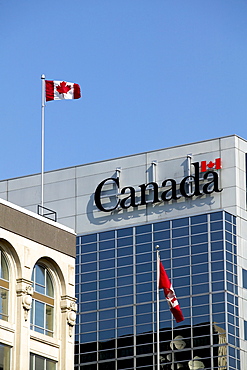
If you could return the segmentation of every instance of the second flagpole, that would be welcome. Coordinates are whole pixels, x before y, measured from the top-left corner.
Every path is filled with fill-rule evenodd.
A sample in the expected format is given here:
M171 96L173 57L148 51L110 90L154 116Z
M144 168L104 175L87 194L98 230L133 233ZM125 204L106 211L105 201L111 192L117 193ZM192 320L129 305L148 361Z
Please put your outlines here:
M42 96L41 115L41 201L42 213L43 215L44 196L44 146L45 126L45 76L43 73L41 77L42 83Z

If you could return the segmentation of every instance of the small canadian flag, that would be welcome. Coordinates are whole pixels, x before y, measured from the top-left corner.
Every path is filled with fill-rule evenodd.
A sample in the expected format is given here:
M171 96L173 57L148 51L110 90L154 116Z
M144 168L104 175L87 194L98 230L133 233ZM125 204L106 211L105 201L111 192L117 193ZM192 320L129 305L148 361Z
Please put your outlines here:
M81 96L80 88L79 84L62 81L50 81L46 80L45 82L46 92L46 101L56 100L69 99L79 99Z
M214 169L218 170L216 169L221 169L221 158L216 158L214 162L212 161L208 162L206 161L202 161L201 164L201 172L206 172L208 170Z

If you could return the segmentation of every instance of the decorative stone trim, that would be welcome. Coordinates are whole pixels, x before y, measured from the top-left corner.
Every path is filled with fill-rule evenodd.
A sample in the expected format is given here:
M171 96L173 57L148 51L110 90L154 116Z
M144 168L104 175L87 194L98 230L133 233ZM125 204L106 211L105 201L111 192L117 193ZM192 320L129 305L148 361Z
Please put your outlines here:
M22 304L24 311L24 318L26 322L28 318L28 314L31 308L32 302L33 291L32 282L28 280L24 279L17 279L17 295L18 297L22 297Z
M76 317L77 305L75 302L76 299L72 297L68 296L62 296L61 299L61 311L62 313L66 313L67 321L68 326L69 324L69 334L70 338L72 336L73 328L75 325L76 321Z

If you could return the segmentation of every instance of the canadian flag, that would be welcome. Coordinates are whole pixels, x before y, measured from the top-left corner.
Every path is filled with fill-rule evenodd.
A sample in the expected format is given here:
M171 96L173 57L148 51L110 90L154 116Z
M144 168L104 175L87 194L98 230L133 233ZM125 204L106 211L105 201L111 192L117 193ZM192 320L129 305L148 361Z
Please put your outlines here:
M163 289L164 291L165 296L171 311L177 323L178 323L184 320L184 317L175 294L175 292L170 281L161 261L159 259L159 272L158 270L159 276L159 289Z
M62 81L51 81L47 80L45 81L46 93L46 101L56 100L69 99L79 99L81 96L80 88L79 84Z
M221 158L216 158L214 162L210 161L211 162L203 161L201 163L201 172L206 172L208 170L214 169L218 170L216 169L221 169Z

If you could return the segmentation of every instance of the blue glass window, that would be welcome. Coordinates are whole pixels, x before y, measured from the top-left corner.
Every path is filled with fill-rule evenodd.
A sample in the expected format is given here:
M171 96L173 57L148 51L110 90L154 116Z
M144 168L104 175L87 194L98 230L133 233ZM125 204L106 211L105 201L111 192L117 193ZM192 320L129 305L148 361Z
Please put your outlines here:
M130 316L133 315L133 306L128 306L130 307L118 308L117 311L117 316L120 317Z
M152 292L148 292L141 294L137 294L136 299L137 303L146 303L152 301Z
M136 321L137 325L143 324L145 323L149 323L153 322L152 312L144 314L140 315L137 315L136 317Z
M210 220L212 221L221 220L223 216L222 217L222 213L221 211L219 212L215 212L210 214Z
M133 256L128 256L126 257L122 257L117 259L117 266L119 267L123 266L127 266L133 264Z
M189 245L189 238L187 237L179 237L181 238L172 239L172 245L175 249L177 247Z
M165 239L169 239L170 237L170 231L168 230L164 231L162 231L154 233L154 241L157 241Z
M94 242L96 242L97 238L97 234L88 234L90 235L86 235L79 237L80 239L80 243L83 244Z
M173 220L172 223L172 228L180 227L185 226L187 226L189 223L189 218L180 218L182 219Z
M118 248L117 253L118 257L121 257L131 255L133 252L133 247L131 246L128 247Z
M117 302L118 306L130 305L133 304L133 295L128 295L124 296L121 297L120 295L117 299Z
M79 276L81 276L81 283L88 283L86 282L97 280L97 273L95 270L94 272L86 273L85 273Z
M224 280L224 273L223 271L219 271L217 272L213 272L212 275L212 279L213 283L215 281Z
M232 215L226 212L225 213L225 219L230 222L232 222Z
M224 290L224 281L216 281L218 282L213 282L212 285L212 289L215 293L215 291L220 291Z
M133 229L131 228L123 228L125 229L121 229L117 230L117 235L120 239L120 237L124 237L131 236L133 233Z
M222 251L218 251L216 252L212 252L211 255L211 260L214 261L223 260L224 258L224 252Z
M147 292L152 291L152 286L151 282L149 282L147 283L137 284L136 289L137 293L143 293Z
M99 273L99 277L100 281L102 279L107 279L114 278L115 274L115 270L113 267L112 269L108 268L110 269L100 270Z
M208 245L207 243L203 243L201 244L193 244L191 247L191 253L193 254L204 253L208 251Z
M207 272L206 274L204 273L205 274L192 275L192 282L193 286L195 284L199 284L208 282L208 278L209 279Z
M133 268L132 266L128 266L126 267L120 267L117 269L117 273L119 277L122 276L124 276L129 275L133 273Z
M96 262L93 262L89 263L81 264L81 272L84 273L92 271L96 271L97 269L97 264Z
M175 258L174 258L172 262L173 264L173 266L174 268L182 266L189 265L190 263L190 257L188 256L183 256L185 257Z
M101 280L99 281L99 285L100 289L111 288L115 286L115 282L114 279L107 279L105 280Z
M174 268L173 271L173 277L179 277L183 276L190 275L190 267L188 266L184 266L186 267Z
M150 242L152 241L152 234L150 233L148 234L146 234L136 235L136 244L138 244Z
M178 287L190 285L190 277L188 276L183 276L181 277L173 278L173 285L174 287Z
M128 285L133 284L133 275L129 275L129 276L118 277L117 280L117 285L120 286Z
M211 241L222 240L223 240L223 231L218 231L214 232L211 232Z
M113 249L115 248L115 240L110 240L106 241L103 241L99 243L99 248L100 250Z
M89 244L85 244L81 245L81 252L82 254L87 253L93 252L97 250L97 243L91 243Z
M149 233L151 232L151 224L146 224L148 225L144 225L138 226L136 228L136 234L140 234Z
M113 309L107 309L109 310L105 310L99 311L99 319L102 320L113 318L115 317L115 310Z
M152 271L152 264L150 263L144 263L142 264L136 265L136 272L138 273Z
M223 230L223 222L221 221L217 221L219 222L212 222L210 225L210 230L213 231Z
M207 284L203 283L205 284L193 285L192 288L192 294L200 294L207 293L209 290L209 285L206 283Z
M129 286L125 286L117 289L117 295L119 296L123 296L131 294L133 294L133 286L131 285Z
M206 223L207 221L207 215L205 214L201 215L199 215L191 217L191 224L193 225L201 223Z
M225 230L231 233L232 233L232 232L233 228L232 230L233 225L231 223L225 222Z
M169 221L166 221L162 222L154 223L153 227L154 231L159 231L167 229L169 229L170 225L170 222Z
M192 244L195 244L204 243L208 241L208 234L205 233L205 234L192 235L191 240Z
M172 237L174 238L183 236L187 236L189 233L189 228L187 227L180 227L182 228L172 229Z
M115 307L115 299L113 298L108 298L110 299L100 300L99 303L99 308L102 309L106 309L110 308Z
M177 248L174 248L172 251L173 258L174 257L179 257L187 255L191 254L190 253L189 246L185 247ZM163 253L162 254L163 256Z
M136 254L148 252L152 252L152 244L150 243L146 243L138 245L136 247Z
M139 283L150 281L152 281L152 274L153 273L150 272L146 273L138 274L136 277L136 282Z
M101 251L99 253L99 259L101 260L113 258L115 257L115 250L113 249L109 249L111 250Z
M206 233L208 229L207 224L198 224L200 225L195 225L191 227L192 234L195 234Z
M242 270L243 285L243 288L247 289L247 270L243 269Z
M115 235L115 232L113 231L108 231L104 232L101 232L99 235L99 240L101 241L103 240L114 239Z
M82 257L81 255L82 259L81 257L81 263L91 262L96 260L97 258L97 254L95 253L85 253Z
M146 253L142 254L136 255L136 264L147 262L151 262L152 261L152 257L153 253Z
M133 325L133 316L130 316L126 317L122 317L117 319L117 323L118 327L131 326Z
M208 255L207 253L203 253L201 254L193 255L192 258L192 264L197 264L201 263L208 262Z
M203 264L193 265L192 266L192 274L196 274L208 272L208 264L206 263L201 263Z
M133 244L133 237L126 237L124 238L118 239L117 242L117 247L130 246Z
M100 290L99 293L99 299L103 299L113 297L115 296L115 289L113 288L111 288L109 289Z

